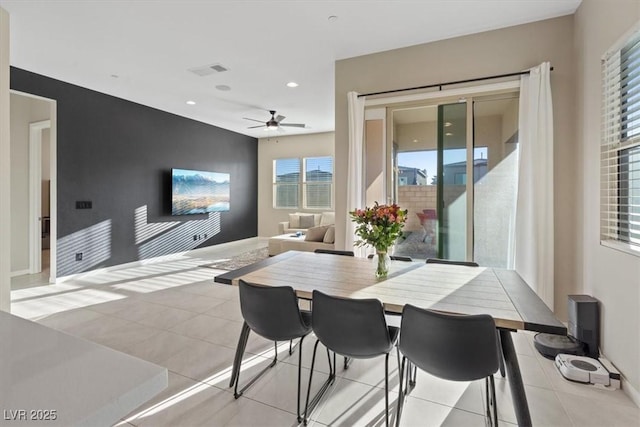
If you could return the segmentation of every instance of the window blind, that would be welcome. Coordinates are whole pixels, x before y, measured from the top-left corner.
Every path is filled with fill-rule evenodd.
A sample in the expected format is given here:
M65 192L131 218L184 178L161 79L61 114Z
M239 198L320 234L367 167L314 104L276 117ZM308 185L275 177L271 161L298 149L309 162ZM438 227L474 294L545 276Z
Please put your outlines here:
M333 157L314 157L304 159L305 174L304 185L304 207L310 209L332 209L333 166Z
M299 207L299 202L300 164L300 159L296 158L289 158L287 159L278 159L274 160L273 175L273 182L274 208L292 208L294 209Z
M601 160L601 241L617 241L627 245L633 250L640 250L640 31L636 31L622 42L622 46L611 50L605 56L602 63L603 91L603 100Z

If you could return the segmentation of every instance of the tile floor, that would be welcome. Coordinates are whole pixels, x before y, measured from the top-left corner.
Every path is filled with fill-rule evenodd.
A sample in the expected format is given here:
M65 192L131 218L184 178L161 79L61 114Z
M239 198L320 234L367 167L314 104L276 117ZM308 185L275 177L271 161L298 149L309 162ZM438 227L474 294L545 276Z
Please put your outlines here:
M164 392L122 420L122 426L297 426L295 414L297 352L288 357L288 345L284 342L279 348L280 363L236 401L228 385L234 352L241 325L237 288L214 283L215 270L197 266L265 246L267 240L255 238L200 250L158 263L94 274L90 274L56 285L43 284L43 277L14 278L12 296L12 313L167 367L169 371L169 386ZM517 333L514 337L534 425L565 426L640 426L640 410L621 390L613 391L567 382L557 373L552 362L539 356L533 347L531 334ZM355 360L346 371L338 364L337 379L314 413L309 424L317 426L384 426L384 358L369 360ZM417 386L406 400L402 426L483 426L483 382L463 383L445 382L419 371ZM273 354L273 344L252 334L244 360L241 383L268 363ZM497 375L496 379L499 419L503 425L515 424L508 383ZM395 355L389 360L392 371L390 399L394 408L397 400L398 381ZM303 345L303 382L308 378L313 340L308 338ZM326 357L318 358L314 387L319 387L327 370Z

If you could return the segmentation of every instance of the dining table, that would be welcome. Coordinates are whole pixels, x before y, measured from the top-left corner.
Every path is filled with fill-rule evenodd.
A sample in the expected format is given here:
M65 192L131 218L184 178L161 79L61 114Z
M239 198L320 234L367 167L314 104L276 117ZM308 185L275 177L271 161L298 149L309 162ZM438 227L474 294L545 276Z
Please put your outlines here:
M375 298L381 301L388 314L401 314L404 306L410 304L421 308L459 315L488 314L493 317L499 334L507 379L509 383L518 426L531 426L531 418L517 356L511 334L520 331L529 331L566 335L567 329L517 272L509 269L432 263L421 261L392 261L388 277L379 280L375 276L375 261L363 258L306 252L290 251L217 276L215 282L236 285L242 280L264 286L292 286L298 298L311 300L313 291L318 290L329 295L350 298ZM232 371L232 380L239 366L238 348ZM246 341L249 333L248 327L244 327L239 342Z

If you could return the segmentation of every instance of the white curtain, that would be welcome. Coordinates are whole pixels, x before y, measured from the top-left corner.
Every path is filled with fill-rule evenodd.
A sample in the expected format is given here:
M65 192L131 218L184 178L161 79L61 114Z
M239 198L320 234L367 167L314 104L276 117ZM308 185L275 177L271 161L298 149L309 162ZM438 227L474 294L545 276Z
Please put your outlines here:
M363 159L364 135L364 113L365 101L364 97L358 97L358 93L353 91L348 93L349 150L348 162L347 191L347 203L345 239L345 250L352 250L356 237L354 233L355 229L354 225L350 218L348 212L358 208L364 208L364 182ZM360 250L353 248L357 255L362 255Z
M516 216L515 259L515 269L553 311L554 305L554 232L553 179L553 118L550 79L550 64L546 62L531 69L529 75L523 75L521 79L519 110L519 171Z

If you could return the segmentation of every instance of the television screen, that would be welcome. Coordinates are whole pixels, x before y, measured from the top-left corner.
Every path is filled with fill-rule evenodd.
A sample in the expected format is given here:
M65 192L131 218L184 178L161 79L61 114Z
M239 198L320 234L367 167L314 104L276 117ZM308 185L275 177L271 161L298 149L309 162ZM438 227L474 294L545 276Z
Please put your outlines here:
M230 203L230 175L226 173L209 172L179 169L172 169L172 215L202 214L212 212L218 212L229 211Z

